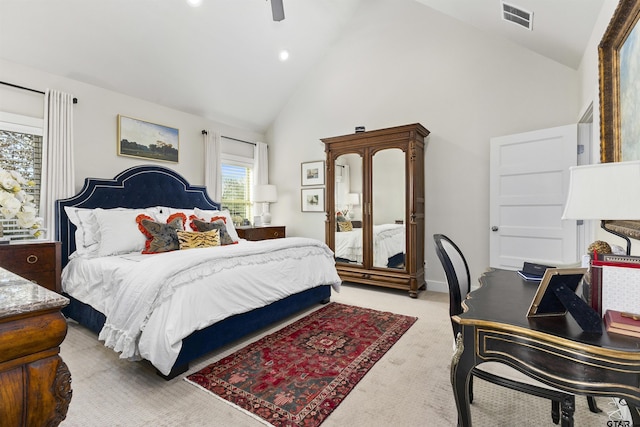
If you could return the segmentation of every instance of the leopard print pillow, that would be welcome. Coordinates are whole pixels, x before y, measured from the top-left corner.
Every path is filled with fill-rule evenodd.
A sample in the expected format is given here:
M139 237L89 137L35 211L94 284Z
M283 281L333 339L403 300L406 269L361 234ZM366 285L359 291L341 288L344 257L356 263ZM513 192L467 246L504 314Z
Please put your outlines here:
M338 222L339 231L342 232L351 231L353 230L353 226L351 221L347 220L346 221Z
M211 247L216 246L220 246L220 235L218 229L201 232L197 232L177 231L177 236L179 243L179 248L182 250L186 249Z

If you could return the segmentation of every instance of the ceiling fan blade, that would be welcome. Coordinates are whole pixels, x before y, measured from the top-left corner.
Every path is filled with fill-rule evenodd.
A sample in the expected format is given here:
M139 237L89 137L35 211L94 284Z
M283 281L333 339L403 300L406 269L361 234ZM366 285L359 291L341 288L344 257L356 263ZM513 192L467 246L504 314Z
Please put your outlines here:
M272 12L274 22L275 21L281 21L285 19L283 4L283 0L271 0Z

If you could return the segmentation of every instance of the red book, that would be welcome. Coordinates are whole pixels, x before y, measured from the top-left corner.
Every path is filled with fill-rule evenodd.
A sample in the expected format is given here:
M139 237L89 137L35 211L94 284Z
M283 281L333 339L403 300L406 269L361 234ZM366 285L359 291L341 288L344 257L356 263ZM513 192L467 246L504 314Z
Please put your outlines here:
M636 314L625 313L615 310L608 309L606 312L604 317L605 323L608 327L616 329L620 329L635 332L639 334L640 337L640 315Z

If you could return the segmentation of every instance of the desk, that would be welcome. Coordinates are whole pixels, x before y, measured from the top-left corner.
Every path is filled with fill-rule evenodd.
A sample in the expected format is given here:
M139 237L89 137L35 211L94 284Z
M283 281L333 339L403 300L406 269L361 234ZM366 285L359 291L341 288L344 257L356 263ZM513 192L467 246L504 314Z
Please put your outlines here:
M538 380L574 394L597 396L613 396L626 399L637 418L640 405L640 339L605 332L601 335L584 333L571 316L528 319L526 315L537 288L537 283L526 282L513 271L501 270L491 270L480 278L480 287L469 294L463 305L466 311L452 319L463 327L456 341L456 347L451 366L451 378L458 411L458 426L469 427L471 423L468 390L471 368L485 361L499 361L507 364Z

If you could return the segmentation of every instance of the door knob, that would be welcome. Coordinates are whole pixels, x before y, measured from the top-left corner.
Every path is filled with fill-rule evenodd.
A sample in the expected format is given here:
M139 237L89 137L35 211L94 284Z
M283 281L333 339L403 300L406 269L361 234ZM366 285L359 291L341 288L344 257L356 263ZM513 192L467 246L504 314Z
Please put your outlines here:
M495 232L498 231L499 227L498 229L498 226L492 226L491 229L491 231Z

